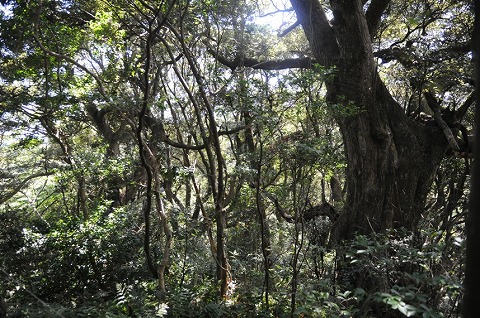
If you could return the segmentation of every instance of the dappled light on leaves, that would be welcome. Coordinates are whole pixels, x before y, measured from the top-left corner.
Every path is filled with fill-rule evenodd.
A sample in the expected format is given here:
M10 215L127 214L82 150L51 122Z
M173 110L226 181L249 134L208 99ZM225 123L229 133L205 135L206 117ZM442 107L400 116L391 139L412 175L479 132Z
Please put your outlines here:
M465 229L471 165L474 97L471 40L473 26L472 9L468 1L331 0L260 1L246 0L212 1L125 0L75 1L43 0L39 1L3 1L0 16L0 254L0 317L414 317L458 317L464 273Z

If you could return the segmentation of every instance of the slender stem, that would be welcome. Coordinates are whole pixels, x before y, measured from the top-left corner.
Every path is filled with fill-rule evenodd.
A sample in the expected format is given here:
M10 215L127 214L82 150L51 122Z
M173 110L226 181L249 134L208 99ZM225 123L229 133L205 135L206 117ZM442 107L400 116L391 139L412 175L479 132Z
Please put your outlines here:
M143 207L143 212L145 225L144 242L144 250L148 268L154 278L158 278L158 273L151 257L150 248L150 215L152 207L152 198L153 190L152 192L153 175L152 168L147 161L145 154L146 151L142 134L144 125L144 120L149 104L149 95L150 87L149 76L151 65L151 43L153 38L152 29L152 25L153 21L149 21L149 34L145 42L145 53L146 55L144 67L144 84L142 106L138 116L138 125L136 130L136 134L139 150L139 154L141 162L147 174L146 187L146 200Z
M270 279L269 275L270 271L270 251L269 253L270 243L267 239L268 231L268 226L266 217L265 208L261 196L261 180L262 172L263 150L263 141L259 136L259 157L257 165L256 192L256 200L257 212L259 216L261 236L261 241L262 253L264 260L264 275L265 297L265 309L268 313L269 309L269 293Z

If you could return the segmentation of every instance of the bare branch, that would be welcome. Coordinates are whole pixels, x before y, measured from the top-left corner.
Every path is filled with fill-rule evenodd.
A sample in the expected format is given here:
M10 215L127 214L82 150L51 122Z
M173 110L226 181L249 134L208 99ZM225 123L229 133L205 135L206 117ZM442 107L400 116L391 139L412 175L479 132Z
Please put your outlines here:
M293 8L279 9L276 5L274 1L271 1L271 3L275 8L277 10L270 12L266 13L259 16L260 17L265 17L278 14L279 13L292 12L293 10Z
M298 19L294 24L289 27L278 35L279 37L283 37L292 31L298 26L302 24L300 22Z

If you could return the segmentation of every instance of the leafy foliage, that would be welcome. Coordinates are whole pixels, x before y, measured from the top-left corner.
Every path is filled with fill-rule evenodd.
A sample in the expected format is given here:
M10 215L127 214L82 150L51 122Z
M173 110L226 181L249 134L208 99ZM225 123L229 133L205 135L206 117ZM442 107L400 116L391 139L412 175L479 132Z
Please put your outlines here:
M272 10L267 1L41 1L7 1L1 12L0 64L0 251L0 301L5 301L9 316L42 317L364 317L382 312L386 317L456 317L462 292L464 237L468 174L463 158L445 158L439 167L418 229L365 235L332 247L330 233L344 205L347 159L336 121L369 115L368 111L342 95L335 104L326 101L327 86L336 80L337 68L316 65L300 28L278 39L270 26L260 25L252 18ZM413 101L426 86L440 94L443 106L458 108L471 89L470 57L463 45L469 41L471 18L465 1L392 1L373 39L380 75L406 112L417 112ZM298 58L310 60L309 67L260 70L250 57L266 60ZM464 126L471 127L471 112L466 110Z

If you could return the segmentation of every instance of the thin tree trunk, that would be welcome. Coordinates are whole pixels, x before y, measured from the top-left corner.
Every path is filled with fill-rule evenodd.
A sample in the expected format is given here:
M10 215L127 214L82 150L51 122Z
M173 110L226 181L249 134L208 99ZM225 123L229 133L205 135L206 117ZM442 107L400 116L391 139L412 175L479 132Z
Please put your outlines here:
M270 271L271 263L270 254L271 248L270 235L270 231L264 202L261 193L262 186L261 179L262 181L263 150L263 143L260 137L259 146L259 157L258 161L255 165L257 170L256 181L256 191L255 196L257 212L259 217L260 228L261 242L261 249L263 257L264 265L264 285L265 305L265 309L268 313L269 309L269 304L270 284L271 286L270 277Z
M160 196L160 184L158 178L156 181L156 192L155 194L156 210L160 220L165 238L163 253L162 259L158 267L158 279L160 296L160 300L165 300L166 293L165 274L166 269L168 264L172 242L173 234L172 236L172 231L169 225L167 215L165 211L163 202Z
M230 273L229 264L227 260L225 244L225 239L226 219L225 212L222 206L217 203L215 207L216 223L217 260L217 278L220 282L220 295L222 299L227 299L228 286L230 282Z
M224 168L224 161L214 112L214 108L205 90L204 81L193 56L186 44L187 42L184 37L183 29L178 30L170 26L170 30L174 33L182 46L182 50L187 60L188 64L198 86L199 96L199 100L193 94L188 85L184 82L181 74L174 63L174 70L181 82L194 108L196 117L201 133L203 143L206 145L205 149L208 161L206 165L209 171L208 176L208 180L211 188L215 206L216 232L216 258L217 268L216 272L217 280L220 281L220 297L224 300L227 296L227 292L231 277L227 257L225 241L226 215L224 208L225 183ZM208 124L208 127L203 126L204 118ZM169 52L171 58L174 60L173 53ZM168 46L167 42L162 40L167 48ZM203 117L206 111L206 118ZM207 130L209 135L207 138Z
M87 197L85 187L85 180L84 176L80 176L76 179L78 179L78 192L77 197L78 195L78 200L79 208L82 213L83 219L84 221L88 220L89 214L87 206Z

